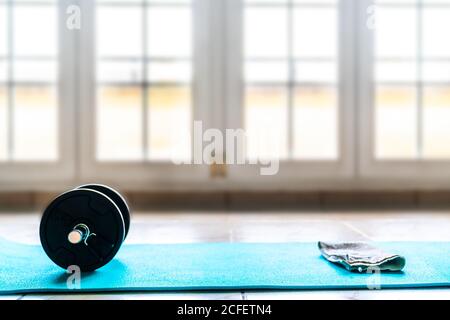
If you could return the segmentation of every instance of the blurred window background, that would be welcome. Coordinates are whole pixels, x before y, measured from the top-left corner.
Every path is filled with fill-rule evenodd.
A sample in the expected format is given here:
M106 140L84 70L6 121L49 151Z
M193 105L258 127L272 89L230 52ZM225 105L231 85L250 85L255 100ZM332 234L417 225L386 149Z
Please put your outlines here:
M93 172L100 166L112 174L111 164L123 164L142 173L155 164L172 165L171 160L184 161L192 158L193 119L215 125L233 122L244 128L247 134L247 158L278 158L294 164L290 172L307 167L306 162L315 166L311 173L321 173L324 166L333 166L338 173L349 172L354 176L371 171L363 167L358 173L355 164L369 158L374 163L386 166L401 159L401 165L450 160L450 41L446 41L450 25L450 0L175 0L0 0L0 169L6 172L10 165L41 163L52 165L58 161L68 163L64 170L70 167ZM65 5L71 4L92 9L81 13L86 26L68 36L68 30L61 29L68 17ZM375 5L375 25L370 26L370 5ZM92 79L94 96L82 92ZM74 50L66 60L62 57L73 44ZM85 57L93 69L83 67ZM151 165L138 168L137 162ZM83 148L92 140L93 148ZM69 85L64 85L66 77L71 79Z
M445 40L450 29L450 1L446 0L390 0L378 0L376 12L375 45L375 72L376 130L375 137L376 143L375 154L378 159L450 159L450 41Z
M167 161L171 159L181 160L190 159L191 150L192 104L193 100L192 83L193 74L192 69L192 3L188 0L115 1L105 0L98 0L96 13L97 51L97 159L101 161Z
M20 161L55 161L59 159L58 144L58 13L57 1L45 0L47 1L0 1L0 162Z
M253 158L276 158L294 160L336 160L338 156L338 118L339 96L338 88L339 28L339 15L338 0L284 0L245 0L244 17L244 60L245 86L244 91L245 125L248 135L248 157Z

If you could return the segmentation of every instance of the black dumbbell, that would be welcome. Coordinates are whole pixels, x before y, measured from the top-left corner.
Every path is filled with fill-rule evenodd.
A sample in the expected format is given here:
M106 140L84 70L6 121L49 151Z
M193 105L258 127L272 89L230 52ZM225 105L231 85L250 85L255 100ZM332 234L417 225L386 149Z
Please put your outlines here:
M130 225L130 214L128 205L122 196L115 190L107 186L95 184L84 185L62 194L52 201L45 210L40 225L40 239L44 250L51 260L60 267L66 269L70 266L78 266L82 272L94 271L110 262L118 252L128 233Z

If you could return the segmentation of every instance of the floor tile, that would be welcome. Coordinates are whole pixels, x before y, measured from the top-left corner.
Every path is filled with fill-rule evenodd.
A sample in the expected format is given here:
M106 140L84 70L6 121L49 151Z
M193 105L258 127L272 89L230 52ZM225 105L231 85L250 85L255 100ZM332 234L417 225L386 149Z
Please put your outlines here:
M249 223L231 223L232 237L232 242L296 242L339 241L362 241L367 240L362 234L355 231L338 221L315 220L293 221L256 221Z
M428 218L421 218L415 218L389 219L365 221L361 220L351 222L347 222L349 226L353 226L355 229L359 230L373 241L450 241L450 219L436 219Z

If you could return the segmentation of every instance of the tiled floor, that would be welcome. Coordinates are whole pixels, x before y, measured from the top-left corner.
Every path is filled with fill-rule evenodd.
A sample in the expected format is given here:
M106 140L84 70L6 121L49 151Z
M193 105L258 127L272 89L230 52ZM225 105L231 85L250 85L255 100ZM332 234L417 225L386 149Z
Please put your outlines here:
M450 212L357 212L265 213L241 213L237 212L193 213L188 212L178 213L162 212L135 213L132 218L132 224L127 243L182 243L205 242L280 242L328 240L421 241L450 241ZM265 291L233 292L200 292L165 293L101 294L63 295L42 295L0 296L1 299L179 299L306 299L450 299L450 289L424 289L419 290L392 290L370 291L366 290L328 291L285 291L269 292ZM30 213L0 213L0 234L7 239L27 243L39 243L38 233L39 215Z

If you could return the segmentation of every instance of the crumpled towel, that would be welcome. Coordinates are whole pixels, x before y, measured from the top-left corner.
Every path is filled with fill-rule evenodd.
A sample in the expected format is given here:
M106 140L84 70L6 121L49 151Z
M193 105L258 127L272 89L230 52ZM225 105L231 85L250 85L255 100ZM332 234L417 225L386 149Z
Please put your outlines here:
M380 249L366 243L351 242L345 243L337 243L319 242L318 247L322 254L328 261L342 265L348 270L354 272L356 271L362 273L362 272L393 271L401 271L405 266L406 260L403 256L387 253Z

